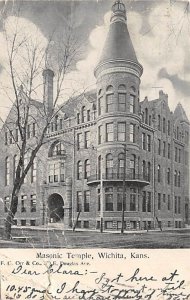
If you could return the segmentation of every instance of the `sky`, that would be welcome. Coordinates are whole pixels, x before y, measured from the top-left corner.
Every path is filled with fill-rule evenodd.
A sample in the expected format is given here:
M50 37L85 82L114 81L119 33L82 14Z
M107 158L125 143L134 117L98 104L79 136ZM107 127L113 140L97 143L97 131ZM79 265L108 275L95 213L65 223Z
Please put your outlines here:
M137 56L138 60L142 65L144 70L141 78L140 101L146 96L151 100L158 98L158 94L161 89L168 94L168 102L172 112L179 101L182 104L189 118L190 118L190 37L190 6L188 1L179 1L173 0L167 1L145 1L123 0L127 11L127 23L130 34ZM82 45L80 54L72 69L66 76L65 83L65 94L60 101L64 101L72 94L74 90L78 92L84 89L94 89L96 81L93 74L93 71L98 62L99 57L109 29L110 12L113 1L106 0L102 1L41 1L16 1L21 7L19 19L16 19L14 15L14 2L0 2L1 13L0 26L0 86L6 87L11 94L11 86L9 82L9 75L7 71L7 59L4 35L3 34L3 23L11 37L14 28L15 22L18 21L22 33L27 34L32 39L37 37L41 48L45 47L49 36L55 31L60 33L64 33L65 24L71 19L77 37ZM0 117L4 119L8 113L11 105L11 101L5 92L5 88L0 88ZM24 67L23 61L17 60L17 69L23 71ZM42 81L41 74L37 80Z

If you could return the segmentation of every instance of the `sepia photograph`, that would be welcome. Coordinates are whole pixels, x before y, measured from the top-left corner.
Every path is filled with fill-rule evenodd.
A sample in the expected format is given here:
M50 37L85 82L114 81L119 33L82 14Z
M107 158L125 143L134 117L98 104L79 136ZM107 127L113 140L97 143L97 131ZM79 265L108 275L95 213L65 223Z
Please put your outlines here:
M116 249L173 249L190 248L189 148L190 92L190 8L189 1L110 0L92 1L18 1L0 1L1 18L0 27L0 136L1 143L0 160L0 248L25 248L46 249L52 248L91 249L99 248ZM147 253L132 254L133 258L147 258ZM107 258L107 252L100 252L99 258ZM113 252L109 258L118 258L119 253ZM113 299L111 298L88 298L92 299ZM115 299L129 299L120 297Z

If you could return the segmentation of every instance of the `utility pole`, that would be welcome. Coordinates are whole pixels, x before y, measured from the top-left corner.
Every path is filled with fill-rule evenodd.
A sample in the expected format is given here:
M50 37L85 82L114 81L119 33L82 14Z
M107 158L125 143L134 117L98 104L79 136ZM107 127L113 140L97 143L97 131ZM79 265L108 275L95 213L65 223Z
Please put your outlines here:
M124 146L124 166L123 181L123 190L122 205L122 214L121 229L121 234L125 233L124 232L124 216L125 210L126 194L126 189L125 184L126 186L125 182L126 176L126 144L122 145Z
M103 194L103 182L102 167L102 158L101 156L101 161L100 176L100 232L103 233L103 202L104 204L103 197L104 199Z

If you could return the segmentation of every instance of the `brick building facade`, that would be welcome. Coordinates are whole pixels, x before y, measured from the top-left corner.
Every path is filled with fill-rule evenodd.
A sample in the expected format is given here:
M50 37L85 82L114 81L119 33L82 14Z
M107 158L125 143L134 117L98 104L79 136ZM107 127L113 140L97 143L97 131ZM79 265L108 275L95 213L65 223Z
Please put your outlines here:
M97 81L97 89L74 99L69 99L55 118L47 132L47 142L40 150L30 171L21 189L15 223L20 226L37 226L49 223L63 223L65 228L70 228L76 223L77 227L95 229L100 228L101 220L105 229L121 229L122 210L124 204L124 226L128 229L138 229L164 227L172 227L179 228L189 224L189 122L182 106L178 104L174 112L170 111L168 104L168 96L160 90L158 99L149 102L147 98L139 102L140 79L143 69L136 56L127 27L125 5L116 1L112 8L110 28L100 60L95 70L95 74ZM0 193L1 197L0 208L0 222L3 224L8 208L14 176L15 165L17 161L17 148L5 126L1 131L2 144L0 158ZM47 109L51 109L53 101L53 72L46 69L43 73L44 81L44 100ZM38 113L42 103L37 101L33 101L33 112L36 122L31 121L28 128L28 143L32 145L38 132L37 128L41 121ZM6 121L14 119L14 113L12 109ZM11 129L16 137L16 128L15 123Z

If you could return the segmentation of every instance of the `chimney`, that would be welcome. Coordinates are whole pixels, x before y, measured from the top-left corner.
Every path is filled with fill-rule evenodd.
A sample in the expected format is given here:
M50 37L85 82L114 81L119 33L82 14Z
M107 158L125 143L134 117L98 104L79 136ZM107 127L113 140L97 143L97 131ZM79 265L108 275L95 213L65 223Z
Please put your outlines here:
M43 76L43 81L44 89L43 100L45 107L47 113L50 114L52 113L53 105L53 81L54 73L53 71L49 69L45 69L42 74Z

